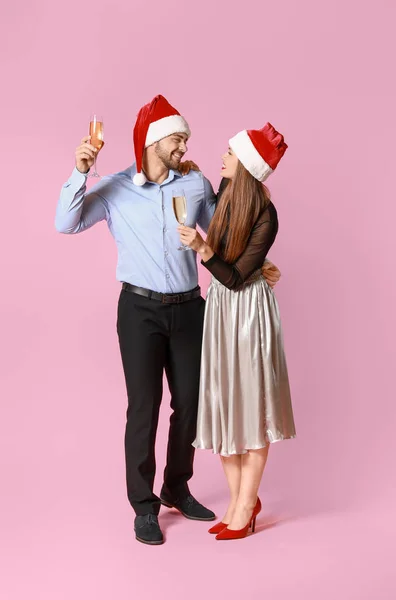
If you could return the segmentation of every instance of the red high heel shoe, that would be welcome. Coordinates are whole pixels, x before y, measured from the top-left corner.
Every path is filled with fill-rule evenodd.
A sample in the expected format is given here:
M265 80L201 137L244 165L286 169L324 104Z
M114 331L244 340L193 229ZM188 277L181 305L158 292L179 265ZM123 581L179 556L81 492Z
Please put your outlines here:
M222 521L220 522L219 522L213 526L208 530L208 533L213 534L217 534L219 533L228 526L228 525L222 522ZM257 498L256 504L254 509L252 518L258 514L261 510L261 502L259 498Z
M257 498L257 501L252 513L252 516L249 521L245 527L239 530L232 530L228 529L228 526L223 529L217 534L215 539L218 540L241 539L247 536L250 527L253 534L255 530L256 518L260 511L262 507L261 502L259 498Z
M222 522L219 522L216 524L207 531L211 534L217 534L227 527L227 524L226 524Z

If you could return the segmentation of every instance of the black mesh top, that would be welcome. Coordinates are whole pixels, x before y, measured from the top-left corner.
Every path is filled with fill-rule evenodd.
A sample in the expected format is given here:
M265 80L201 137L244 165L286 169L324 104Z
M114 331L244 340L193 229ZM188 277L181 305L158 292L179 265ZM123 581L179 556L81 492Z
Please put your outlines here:
M200 261L212 274L215 278L228 288L234 290L238 288L257 270L262 266L269 251L275 240L278 230L278 221L276 207L270 202L266 208L259 215L253 227L245 250L233 264L226 263L219 254L215 254L206 262ZM228 182L228 180L223 179L220 185L217 200L218 201ZM225 248L224 240L222 240L222 247Z

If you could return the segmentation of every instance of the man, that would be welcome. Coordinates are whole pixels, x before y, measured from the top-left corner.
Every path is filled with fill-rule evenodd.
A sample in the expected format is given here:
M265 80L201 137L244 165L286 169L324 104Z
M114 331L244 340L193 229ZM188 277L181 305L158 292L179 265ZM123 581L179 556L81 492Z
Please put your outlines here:
M154 545L163 543L163 536L157 519L161 504L178 509L186 518L207 521L215 519L214 513L200 504L190 493L188 483L193 473L194 441L196 426L204 302L200 294L195 252L179 252L180 242L172 206L173 189L187 197L187 224L207 230L215 209L215 197L210 182L200 173L192 170L184 177L177 170L186 151L190 130L186 121L162 96L157 96L139 111L134 131L136 164L122 172L103 178L89 193L85 193L87 173L94 162L96 151L86 136L76 151L76 168L62 189L57 208L56 227L59 232L70 234L81 232L105 219L118 247L117 279L123 284L119 301L117 327L128 396L128 405L125 441L127 490L129 500L136 514L135 525L136 540ZM170 389L172 414L170 424L164 482L159 499L153 492L155 469L155 442L162 391L162 381L164 368ZM272 274L272 284L280 277L275 267Z

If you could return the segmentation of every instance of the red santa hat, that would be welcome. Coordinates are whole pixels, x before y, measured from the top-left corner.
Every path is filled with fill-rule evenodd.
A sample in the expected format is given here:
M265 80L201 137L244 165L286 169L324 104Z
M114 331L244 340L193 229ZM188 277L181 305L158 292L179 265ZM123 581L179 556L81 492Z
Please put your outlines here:
M249 172L254 177L263 183L275 169L288 147L284 141L283 135L277 132L271 124L267 123L261 130L243 130L229 140L230 147L243 165Z
M171 106L165 98L161 95L157 95L152 101L141 108L138 114L133 133L136 164L136 173L133 178L133 183L138 186L144 185L147 180L142 170L142 165L143 155L145 148L166 137L175 133L186 133L190 138L191 132L186 121L175 108Z

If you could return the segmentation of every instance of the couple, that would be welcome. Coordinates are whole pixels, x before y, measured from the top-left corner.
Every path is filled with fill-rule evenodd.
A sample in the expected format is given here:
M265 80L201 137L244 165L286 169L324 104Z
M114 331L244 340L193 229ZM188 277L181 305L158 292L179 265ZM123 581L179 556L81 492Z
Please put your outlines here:
M127 419L125 437L126 473L128 498L136 514L134 527L137 541L155 545L164 542L157 516L161 505L178 509L188 519L211 521L216 516L191 495L188 484L193 472L194 447L211 449L220 455L230 491L230 502L222 521L209 530L218 540L245 537L261 508L257 494L267 457L269 443L295 436L294 425L278 307L271 288L279 278L279 270L265 259L276 237L278 226L276 211L262 183L276 167L288 146L269 123L260 131L242 131L230 140L228 152L223 157L222 183L217 198L209 181L198 172L181 162L191 132L186 121L162 96L157 96L140 110L134 129L135 165L121 172L104 178L86 194L86 179L97 152L86 136L76 151L76 167L62 189L57 208L55 225L59 232L70 234L81 232L105 219L118 247L117 279L123 283L118 306L117 328L128 397ZM161 399L164 368L171 393L171 414L164 482L159 498L153 492L155 469L155 443ZM173 191L182 189L187 199L188 226L177 226L172 207ZM198 285L196 253L213 276L205 304ZM206 243L195 229L196 224L208 233ZM194 251L179 251L180 240Z

